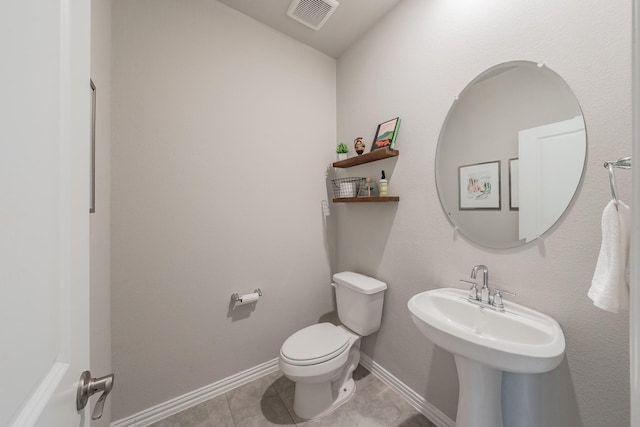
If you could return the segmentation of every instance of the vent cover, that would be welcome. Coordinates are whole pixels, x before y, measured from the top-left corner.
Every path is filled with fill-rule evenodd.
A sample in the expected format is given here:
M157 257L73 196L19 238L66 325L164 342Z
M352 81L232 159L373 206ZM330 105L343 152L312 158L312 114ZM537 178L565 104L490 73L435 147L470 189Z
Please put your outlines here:
M301 23L317 31L323 26L339 5L336 0L293 0L287 12L287 15Z

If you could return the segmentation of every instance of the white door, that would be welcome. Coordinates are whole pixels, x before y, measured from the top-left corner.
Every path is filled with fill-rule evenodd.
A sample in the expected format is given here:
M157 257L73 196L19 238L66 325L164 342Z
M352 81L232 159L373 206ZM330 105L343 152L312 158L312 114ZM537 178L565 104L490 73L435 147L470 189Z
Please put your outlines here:
M537 238L554 224L561 216L572 199L581 178L586 152L586 137L583 116L579 116L572 119L520 131L518 152L519 158L518 196L519 200L519 239L532 240Z
M64 0L3 0L0 11L0 228L0 426L33 426L62 427L87 426L89 417L76 410L76 389L81 372L89 368L88 298L89 286L89 225L90 61L90 7L88 1Z

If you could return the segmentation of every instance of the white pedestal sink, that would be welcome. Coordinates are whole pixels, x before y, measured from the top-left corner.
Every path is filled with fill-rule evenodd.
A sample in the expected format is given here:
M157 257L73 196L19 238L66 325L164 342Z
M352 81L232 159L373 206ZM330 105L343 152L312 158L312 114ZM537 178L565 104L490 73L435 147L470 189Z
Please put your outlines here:
M459 398L456 422L456 427L502 427L501 388L503 371L532 374L550 371L558 366L564 357L565 343L563 333L558 323L550 317L536 311L511 302L504 302L505 312L498 312L490 308L475 304L467 300L468 293L464 289L443 288L416 294L408 301L408 307L414 322L420 331L433 343L454 354L459 378Z

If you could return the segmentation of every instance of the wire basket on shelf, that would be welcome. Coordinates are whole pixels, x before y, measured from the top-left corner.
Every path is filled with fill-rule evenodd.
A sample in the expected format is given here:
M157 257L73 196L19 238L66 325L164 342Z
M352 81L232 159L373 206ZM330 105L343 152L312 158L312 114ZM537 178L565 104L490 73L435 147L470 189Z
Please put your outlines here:
M353 198L357 197L359 191L361 186L365 182L365 178L359 177L350 177L344 178L332 179L333 189L335 198Z

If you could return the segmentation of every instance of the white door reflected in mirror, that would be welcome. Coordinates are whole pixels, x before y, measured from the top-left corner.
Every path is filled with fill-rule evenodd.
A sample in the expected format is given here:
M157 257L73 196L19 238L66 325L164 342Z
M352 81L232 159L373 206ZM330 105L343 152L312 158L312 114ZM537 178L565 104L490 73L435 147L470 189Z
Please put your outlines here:
M528 242L537 238L554 225L570 202L581 179L585 152L583 148L586 137L583 118L579 116L573 119L520 131L518 148L519 158L518 198L519 202L519 239Z

